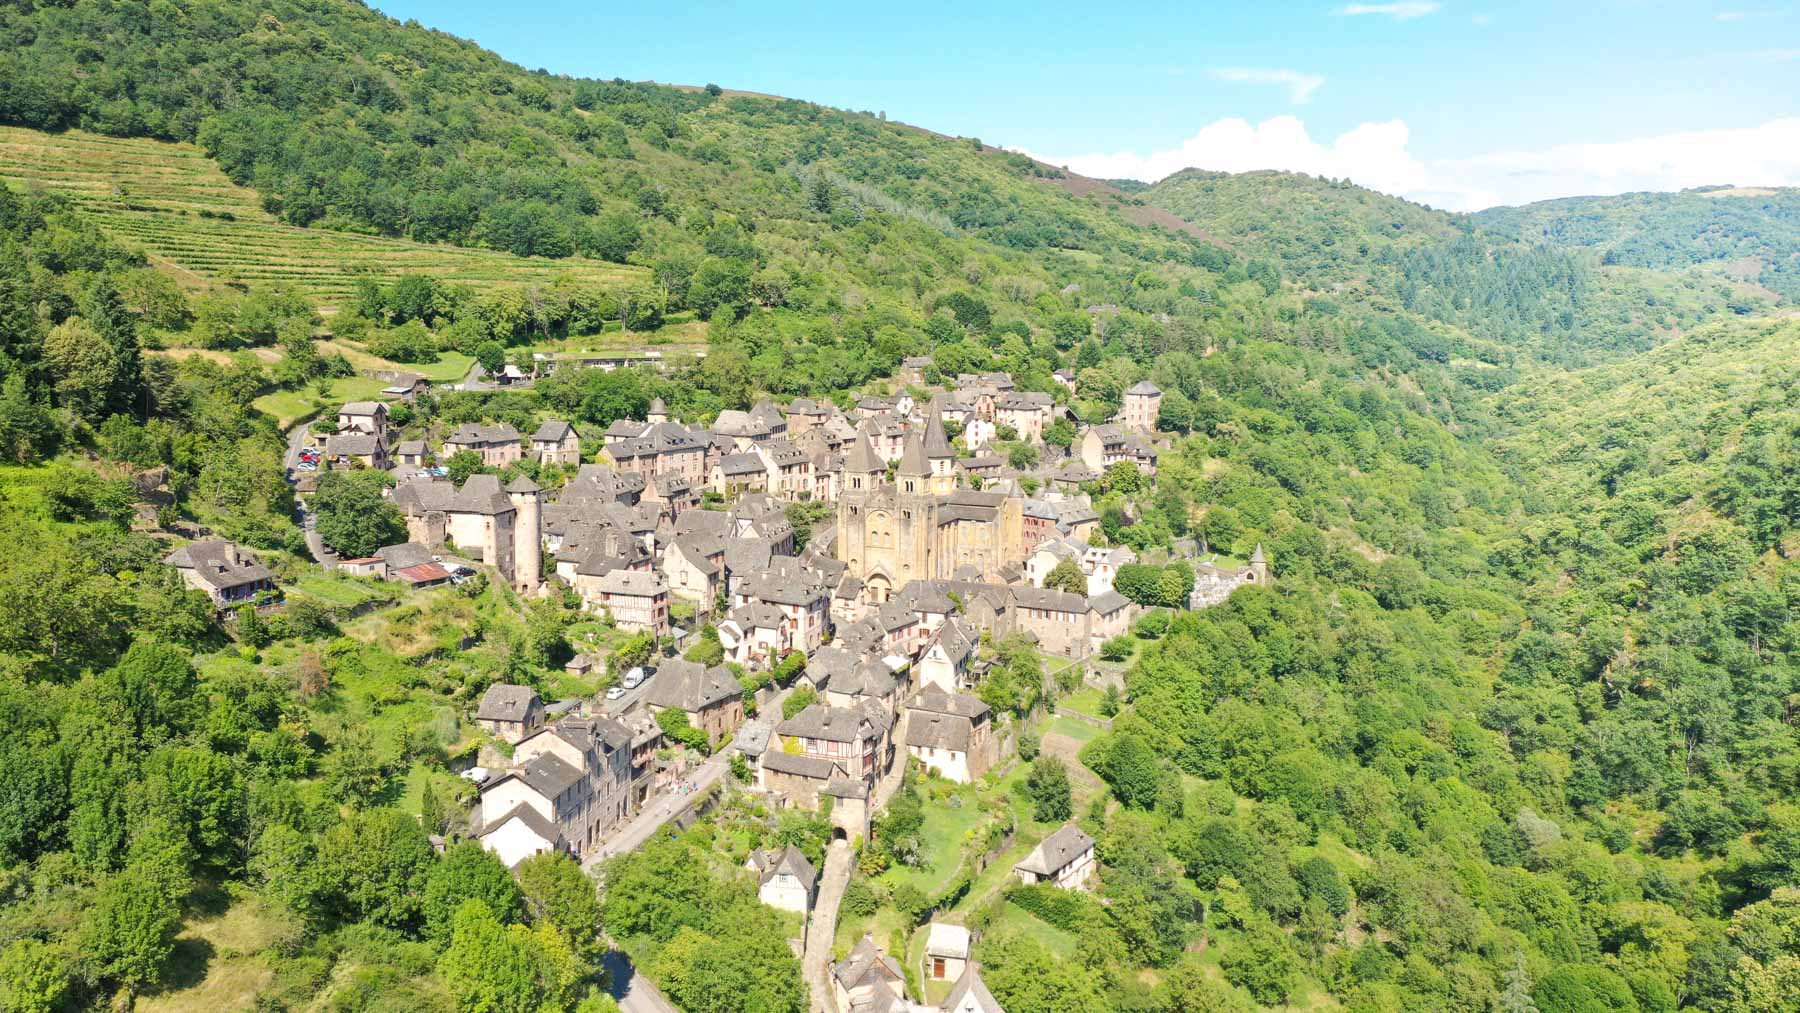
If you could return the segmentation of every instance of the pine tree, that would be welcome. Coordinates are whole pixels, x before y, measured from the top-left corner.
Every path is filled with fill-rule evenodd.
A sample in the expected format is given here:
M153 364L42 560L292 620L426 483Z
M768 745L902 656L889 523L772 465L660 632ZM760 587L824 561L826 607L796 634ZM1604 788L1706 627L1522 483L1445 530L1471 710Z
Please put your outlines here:
M1522 952L1515 954L1515 965L1506 975L1506 987L1495 1003L1495 1013L1540 1013L1531 995L1531 991L1533 983L1525 964Z

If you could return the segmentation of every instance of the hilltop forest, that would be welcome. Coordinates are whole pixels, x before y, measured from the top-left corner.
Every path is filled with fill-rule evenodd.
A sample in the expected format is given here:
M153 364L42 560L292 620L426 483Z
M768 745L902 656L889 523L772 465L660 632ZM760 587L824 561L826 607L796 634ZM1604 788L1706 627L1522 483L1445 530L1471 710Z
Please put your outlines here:
M1335 181L1272 173L1186 173L1124 190L984 144L804 101L549 75L346 0L75 2L0 7L0 125L195 144L283 226L622 265L621 280L482 287L405 271L362 276L356 298L327 316L296 288L249 279L203 285L96 224L94 199L15 179L0 188L0 963L0 1010L57 1011L163 1001L192 984L193 926L266 962L258 1010L604 1009L592 924L681 929L682 951L741 990L692 1009L803 1010L798 967L736 873L647 850L596 900L572 862L532 860L516 879L476 845L430 848L450 800L408 772L449 745L441 719L497 681L555 679L572 614L483 591L353 638L347 618L306 600L269 624L226 622L155 562L166 548L137 528L136 474L160 470L168 495L149 510L166 526L200 524L278 559L305 558L270 394L306 395L354 373L347 351L408 364L458 354L495 363L565 337L697 333L707 355L660 372L587 370L522 393L455 392L418 402L421 418L529 420L541 406L601 429L662 397L677 416L702 421L768 396L854 397L886 386L904 356L930 355L939 374L999 370L1100 423L1139 378L1159 384L1167 446L1154 490L1102 489L1103 537L1150 554L1190 538L1237 559L1264 545L1276 580L1142 634L1112 726L1080 755L1105 792L1073 817L1099 841L1101 903L1044 913L1079 942L1064 954L1033 933L984 932L974 955L1008 1013L1181 1013L1258 1008L1773 1013L1800 994L1800 350L1792 193L1644 195L1452 216ZM262 913L255 932L218 918L249 906Z

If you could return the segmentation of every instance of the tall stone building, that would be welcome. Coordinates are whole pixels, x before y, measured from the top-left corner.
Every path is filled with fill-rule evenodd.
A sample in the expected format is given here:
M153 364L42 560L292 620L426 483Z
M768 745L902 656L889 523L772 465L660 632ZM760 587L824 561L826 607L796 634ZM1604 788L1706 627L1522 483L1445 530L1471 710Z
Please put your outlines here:
M1023 501L1019 496L958 488L954 453L938 413L932 411L923 434L908 432L893 482L887 482L884 465L871 446L866 421L853 442L844 464L844 489L839 498L836 555L864 585L867 599L883 602L915 579L1001 579L1001 570L1023 561Z

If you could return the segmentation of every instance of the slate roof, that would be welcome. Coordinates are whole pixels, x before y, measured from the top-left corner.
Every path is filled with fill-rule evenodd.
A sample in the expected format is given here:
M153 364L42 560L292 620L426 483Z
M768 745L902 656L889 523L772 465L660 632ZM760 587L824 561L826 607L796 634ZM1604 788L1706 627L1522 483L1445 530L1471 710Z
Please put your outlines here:
M872 708L839 708L815 703L775 727L778 735L842 742L857 742L878 735L887 725Z
M966 960L970 953L970 932L965 926L933 921L929 928L925 952L927 956L940 956Z
M993 996L981 978L976 967L972 964L966 966L963 973L946 997L942 1006L943 1013L1004 1013L1003 1008Z
M866 935L850 952L845 959L832 967L832 976L848 991L868 987L878 982L896 981L904 982L904 974L899 965L893 958L880 951Z
M1147 379L1138 381L1123 392L1128 395L1138 395L1153 396L1162 394L1162 389Z
M547 820L534 808L528 803L521 802L493 821L486 824L477 836L486 837L497 831L512 820L517 819L541 839L554 843L561 841L561 830L553 823Z
M231 542L223 540L205 540L192 543L170 553L162 559L164 563L185 570L192 570L201 581L218 590L225 590L273 580L273 573L254 557Z
M822 781L828 781L844 776L842 768L837 764L823 758L786 752L780 749L770 749L763 754L762 764L765 770Z
M478 720L525 721L532 700L538 700L538 694L529 687L515 684L495 683L487 689L478 707L476 716Z
M664 662L651 682L645 700L656 706L678 709L693 713L742 694L742 687L723 665L709 667L677 657Z
M430 562L432 553L429 548L421 543L409 541L379 548L376 552L376 556L382 559L390 570L398 570Z
M1027 608L1066 613L1085 613L1088 609L1088 603L1085 596L1064 591L1027 587L1013 588L1013 594L1019 606Z
M983 720L990 712L989 706L975 696L959 693L948 693L927 686L908 705L910 710L956 716L969 720Z
M451 445L465 445L517 443L521 435L510 424L502 423L492 425L472 423L465 423L457 428L444 442Z
M326 455L333 457L339 456L356 457L372 456L381 450L381 441L376 435L359 431L351 432L330 436L326 442Z
M1131 601L1115 590L1109 590L1099 595L1094 596L1088 599L1088 604L1090 609L1102 615L1109 615L1129 605Z
M765 472L766 468L760 456L754 453L736 453L723 456L718 465L725 476L756 474Z
M626 569L613 569L599 576L593 585L604 594L638 597L654 596L668 591L666 583L660 574Z
M572 435L578 435L570 423L559 419L549 419L543 422L531 438L534 442L560 442Z
M1014 868L1044 876L1052 876L1091 848L1095 843L1092 837L1072 823L1065 825L1045 838L1026 858L1017 864Z
M759 876L759 884L766 884L777 875L790 874L800 880L805 890L811 894L818 873L810 862L794 845L789 845L784 849L759 849L752 851L749 857L749 863Z
M924 711L915 711L908 716L904 743L909 747L933 748L956 752L968 752L972 736L970 722L967 718Z
M544 753L533 757L514 772L516 777L545 798L554 800L576 784L584 777L583 771L553 754Z

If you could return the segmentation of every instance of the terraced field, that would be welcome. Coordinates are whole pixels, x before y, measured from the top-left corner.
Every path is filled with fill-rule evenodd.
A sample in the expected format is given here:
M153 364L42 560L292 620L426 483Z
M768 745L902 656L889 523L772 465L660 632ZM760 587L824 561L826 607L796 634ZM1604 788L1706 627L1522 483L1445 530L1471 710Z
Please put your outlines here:
M143 139L122 139L74 131L57 134L0 126L0 178L35 184L72 195L110 233L140 248L156 263L196 291L221 282L290 282L304 288L328 314L349 297L358 274L430 273L441 280L485 286L530 284L565 276L584 284L617 285L644 276L641 269L580 258L553 260L519 257L504 253L281 225L261 208L254 191L234 185L196 146Z

